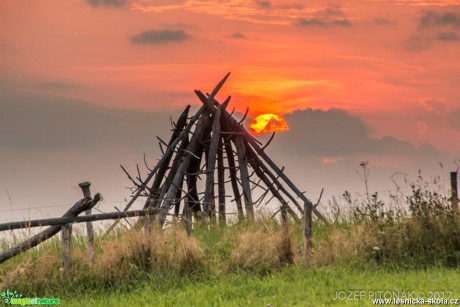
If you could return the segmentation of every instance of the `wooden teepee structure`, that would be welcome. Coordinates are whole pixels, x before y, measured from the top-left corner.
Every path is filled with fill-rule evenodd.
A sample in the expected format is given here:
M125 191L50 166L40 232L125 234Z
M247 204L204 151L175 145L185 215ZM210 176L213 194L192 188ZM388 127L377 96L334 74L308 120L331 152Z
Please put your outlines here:
M190 106L187 106L174 126L173 133L168 143L160 140L166 147L160 160L144 180L135 180L127 174L136 185L136 189L131 200L126 206L125 212L139 196L147 197L144 208L157 208L159 223L163 224L169 211L174 209L174 213L177 217L182 207L186 216L191 211L196 219L202 218L206 221L226 223L226 209L229 197L236 205L238 219L254 219L254 206L262 203L267 195L271 195L271 199L275 198L279 201L282 220L286 222L289 213L294 219L299 220L299 213L311 225L312 211L319 219L324 219L311 202L289 179L264 151L265 147L250 135L241 124L243 120L237 121L227 109L231 96L221 103L214 98L231 73L228 73L209 95L197 90L195 92L202 105L193 116L189 117ZM261 189L262 193L257 200L253 198L255 188Z

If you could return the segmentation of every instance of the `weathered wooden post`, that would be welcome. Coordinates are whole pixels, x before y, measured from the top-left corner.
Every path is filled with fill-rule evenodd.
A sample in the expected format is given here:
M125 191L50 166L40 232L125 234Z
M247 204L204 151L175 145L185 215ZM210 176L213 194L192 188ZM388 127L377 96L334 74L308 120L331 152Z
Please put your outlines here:
M191 233L191 221L190 210L188 200L189 199L185 198L184 203L184 216L186 227L187 237L190 237Z
M61 239L62 257L61 261L64 274L65 275L69 275L71 272L71 250L72 228L72 223L67 223L69 224L62 225L61 228Z
M226 211L225 196L225 174L223 152L223 139L221 138L219 142L219 149L217 154L218 156L218 169L217 167L218 173L218 199L219 207L218 205L219 213L219 224L222 225L226 225L226 214L225 209Z
M458 188L457 179L458 173L456 172L452 172L450 173L451 187L451 197L452 211L454 212L458 212L460 211L459 209Z
M306 260L307 260L311 250L312 244L312 211L313 207L312 203L304 202L304 213L303 217L304 227L304 255Z
M86 222L87 233L88 253L88 264L92 266L94 254L94 238L93 227L92 222ZM91 183L89 182L83 182L79 184L79 186L82 190L84 198L92 198L90 188ZM91 215L91 213L92 209L90 208L85 211L86 216L87 215Z
M282 204L281 207L281 217L283 225L286 225L287 223L287 218L288 220L287 213L287 208L285 204Z
M144 224L144 231L145 241L148 248L150 249L152 244L152 237L153 221L155 216L150 214L146 214L148 215L145 215Z

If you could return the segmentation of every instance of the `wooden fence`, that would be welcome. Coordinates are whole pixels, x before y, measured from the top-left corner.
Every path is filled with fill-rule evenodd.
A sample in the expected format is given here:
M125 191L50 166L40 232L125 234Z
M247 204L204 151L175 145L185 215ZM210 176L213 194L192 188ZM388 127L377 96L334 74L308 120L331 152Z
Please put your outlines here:
M91 214L91 210L102 198L98 192L92 199L89 182L84 182L79 184L82 190L84 198L75 203L62 217L12 222L0 224L0 231L45 226L51 226L18 245L0 254L0 264L17 255L49 239L61 231L61 240L62 256L61 261L64 271L64 275L70 273L72 264L71 257L72 227L73 223L79 223L86 222L88 251L88 261L91 266L94 254L93 239L94 238L92 222L102 220L118 220L122 218L135 217L145 217L145 232L146 240L151 241L151 225L150 221L152 217L158 214L160 209L156 208L96 214ZM313 208L306 203L304 205L303 223L304 233L304 251L305 257L308 257L312 247L312 215L309 209ZM460 212L458 195L457 172L450 172L451 190L451 197L450 199L453 212ZM183 216L188 236L190 236L191 228L191 222L190 211L186 203ZM85 212L85 216L79 216L81 212Z
M0 264L26 251L51 238L61 231L61 262L64 274L70 274L72 265L71 252L73 224L86 222L88 248L87 249L89 265L93 264L94 248L93 243L94 235L92 222L103 220L118 220L122 218L135 217L145 217L145 232L146 240L151 241L151 225L150 221L152 217L159 213L159 208L152 208L137 210L96 214L91 214L91 210L102 198L98 192L92 199L89 181L78 184L82 190L84 198L75 203L62 217L11 222L0 224L0 231L46 226L51 226L16 246L0 254ZM305 204L304 224L305 246L306 256L311 248L312 225L311 212L308 214L308 205ZM187 204L184 209L184 213L183 218L188 236L190 236L191 228L191 220L190 211ZM85 215L79 216L84 211Z
M62 257L61 261L65 275L71 271L71 255L72 227L73 223L79 223L86 222L88 251L88 260L91 266L93 260L94 252L94 247L93 245L94 237L92 221L110 220L139 216L148 216L156 214L158 210L154 208L121 212L117 212L97 214L91 214L91 210L102 198L98 192L92 199L89 182L84 182L79 184L82 190L84 198L75 203L62 217L12 222L0 224L0 231L45 226L51 226L16 246L0 254L0 264L17 255L53 237L61 231L61 239ZM85 216L79 216L81 212L85 212Z

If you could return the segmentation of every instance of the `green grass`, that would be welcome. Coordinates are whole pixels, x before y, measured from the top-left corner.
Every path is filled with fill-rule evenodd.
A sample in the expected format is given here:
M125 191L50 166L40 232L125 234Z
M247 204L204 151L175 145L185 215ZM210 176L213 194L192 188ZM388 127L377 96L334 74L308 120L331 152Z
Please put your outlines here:
M267 306L288 306L371 305L369 295L375 291L391 291L404 290L424 293L453 291L452 298L460 298L460 215L453 213L446 199L437 194L414 187L413 194L405 198L409 208L388 210L375 193L370 202L357 204L347 195L348 210L326 224L315 221L313 231L313 248L306 258L303 248L303 230L301 224L292 222L285 228L261 212L254 223L241 222L230 227L196 225L189 239L182 224L178 223L164 230L153 229L151 243L146 239L143 230L125 230L119 229L106 238L95 236L95 259L91 266L87 262L85 236L77 232L73 238L72 257L73 270L66 276L60 266L61 246L57 237L0 265L0 291L15 290L28 297L59 297L63 305L102 306L181 306L240 306L244 305ZM334 300L338 291L364 291L361 300ZM0 242L0 252L10 248L12 243Z
M264 306L313 306L346 305L354 306L373 305L369 296L376 291L392 291L403 290L427 293L437 291L441 292L452 291L452 298L460 298L460 275L457 270L441 268L433 268L426 270L410 270L368 269L360 270L338 267L316 268L307 268L303 266L285 267L273 273L262 276L241 271L223 275L209 275L198 278L184 277L176 274L158 276L152 275L147 279L129 289L122 286L109 292L84 294L73 297L61 297L63 305L102 306ZM335 299L338 291L363 291L363 299L351 300Z

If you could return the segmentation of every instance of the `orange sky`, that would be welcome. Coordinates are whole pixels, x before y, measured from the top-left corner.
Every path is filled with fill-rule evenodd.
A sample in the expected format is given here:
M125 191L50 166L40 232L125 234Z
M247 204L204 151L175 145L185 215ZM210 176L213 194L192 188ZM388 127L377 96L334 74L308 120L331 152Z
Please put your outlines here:
M430 143L444 150L460 152L460 142L451 142L460 138L460 125L457 120L460 110L460 1L420 1L416 0L360 1L233 0L221 1L185 0L67 0L0 0L0 84L3 88L75 98L113 107L149 110L172 110L197 101L193 94L193 89L209 90L228 70L233 72L223 94L233 96L232 103L241 112L248 106L252 116L267 112L285 114L301 108L342 109L363 119L374 136L390 135L417 144Z

